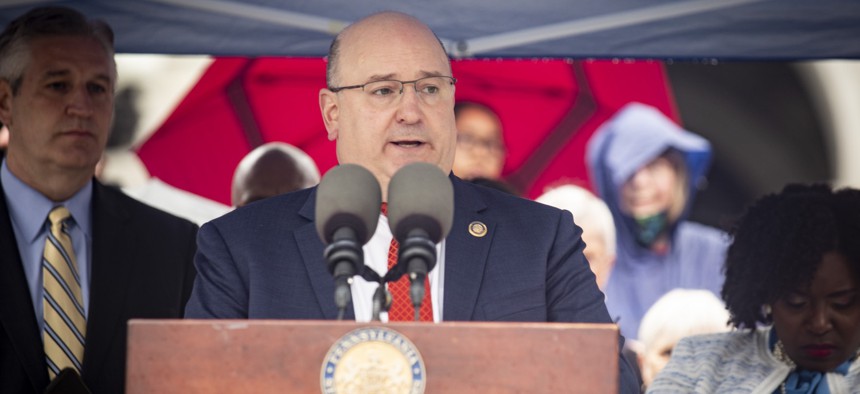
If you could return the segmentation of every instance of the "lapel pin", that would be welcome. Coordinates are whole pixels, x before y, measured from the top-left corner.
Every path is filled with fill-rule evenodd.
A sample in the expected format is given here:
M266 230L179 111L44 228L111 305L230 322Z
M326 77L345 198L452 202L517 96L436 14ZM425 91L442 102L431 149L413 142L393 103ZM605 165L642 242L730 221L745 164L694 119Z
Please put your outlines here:
M479 221L474 221L470 223L468 228L471 235L478 238L486 236L488 230L486 225Z

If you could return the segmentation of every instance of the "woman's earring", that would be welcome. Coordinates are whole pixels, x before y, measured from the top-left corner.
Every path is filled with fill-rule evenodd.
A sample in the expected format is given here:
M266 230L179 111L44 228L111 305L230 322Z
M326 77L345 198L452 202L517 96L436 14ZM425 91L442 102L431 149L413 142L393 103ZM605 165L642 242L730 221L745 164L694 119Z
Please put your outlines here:
M772 312L772 308L770 304L763 304L761 308L761 312L764 317L769 320L771 318Z

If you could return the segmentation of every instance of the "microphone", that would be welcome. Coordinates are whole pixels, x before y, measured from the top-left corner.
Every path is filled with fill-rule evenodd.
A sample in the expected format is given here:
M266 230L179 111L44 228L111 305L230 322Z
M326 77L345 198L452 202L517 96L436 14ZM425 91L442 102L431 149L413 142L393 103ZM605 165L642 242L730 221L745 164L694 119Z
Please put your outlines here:
M343 164L329 170L322 179L317 189L315 218L316 230L321 239L327 246L323 252L329 272L334 276L336 286L335 293L335 302L339 310L338 320L342 319L345 310L351 299L350 285L354 275L359 274L364 266L362 246L371 238L376 229L381 203L381 189L374 175L363 167L353 164Z
M453 187L447 176L437 166L426 163L414 163L403 167L391 178L388 190L388 217L390 229L396 240L400 243L398 261L397 265L391 269L397 271L393 277L397 278L404 273L408 275L410 282L410 293L416 316L419 316L420 307L425 293L424 280L429 272L436 266L436 244L446 237L451 228L453 220Z

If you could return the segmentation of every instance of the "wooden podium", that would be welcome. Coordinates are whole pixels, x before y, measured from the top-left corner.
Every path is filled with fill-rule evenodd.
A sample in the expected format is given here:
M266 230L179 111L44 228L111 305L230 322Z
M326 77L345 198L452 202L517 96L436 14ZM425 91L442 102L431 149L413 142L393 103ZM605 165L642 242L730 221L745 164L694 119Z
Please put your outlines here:
M280 320L131 320L128 336L127 393L321 393L321 371L329 349L345 335L361 327L384 327L395 331L413 343L420 353L426 368L426 393L462 393L469 392L492 393L616 393L618 384L618 334L616 325L600 324L448 322L438 324L416 323L370 323Z

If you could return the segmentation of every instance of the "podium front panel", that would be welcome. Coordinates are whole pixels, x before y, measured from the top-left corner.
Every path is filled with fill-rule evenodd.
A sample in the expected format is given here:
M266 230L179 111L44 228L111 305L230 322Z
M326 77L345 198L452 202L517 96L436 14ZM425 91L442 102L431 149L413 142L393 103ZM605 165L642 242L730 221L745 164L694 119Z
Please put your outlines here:
M345 335L361 327L386 327L404 336L418 348L426 368L426 393L478 392L487 393L559 392L572 393L617 393L618 375L618 333L616 325L602 324L450 322L436 324L418 323L370 323L280 320L132 320L129 324L127 393L321 393L321 369L329 349Z

